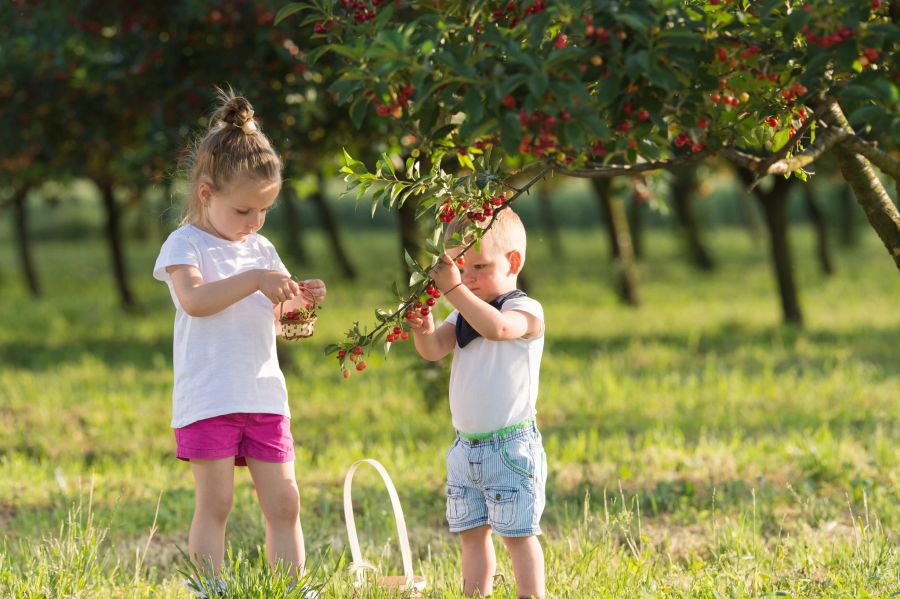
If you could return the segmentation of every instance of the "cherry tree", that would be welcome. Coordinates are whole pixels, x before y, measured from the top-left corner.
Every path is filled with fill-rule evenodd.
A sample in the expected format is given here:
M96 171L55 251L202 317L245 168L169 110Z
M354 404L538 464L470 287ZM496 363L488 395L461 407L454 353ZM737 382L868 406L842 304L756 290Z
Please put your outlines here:
M873 167L897 184L900 167L895 155L900 134L897 51L899 7L876 0L773 0L754 2L731 0L612 0L394 2L378 0L318 0L284 5L275 20L293 19L322 43L310 57L337 56L342 60L339 76L330 89L358 126L371 119L393 123L396 137L411 140L410 156L403 164L386 154L372 168L347 154L343 171L349 190L389 209L414 201L429 233L427 245L433 261L444 250L443 225L456 216L468 217L473 244L498 213L550 172L572 177L606 178L674 168L720 155L753 173L752 187L766 175L809 177L811 164L831 150L871 225L900 269L900 215ZM410 258L410 294L398 294L399 308L376 312L378 323L370 330L355 324L344 342L334 346L343 368L382 341L396 341L407 311L428 309L431 264L420 265Z

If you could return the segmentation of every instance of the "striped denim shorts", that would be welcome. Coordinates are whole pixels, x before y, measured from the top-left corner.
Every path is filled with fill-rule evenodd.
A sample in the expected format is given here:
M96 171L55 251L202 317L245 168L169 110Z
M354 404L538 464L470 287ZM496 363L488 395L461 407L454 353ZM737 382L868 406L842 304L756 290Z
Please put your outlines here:
M513 431L495 433L487 438L470 439L458 434L447 455L447 518L451 532L460 532L488 524L498 534L505 537L523 537L541 534L540 519L545 505L546 459L541 436L533 421Z

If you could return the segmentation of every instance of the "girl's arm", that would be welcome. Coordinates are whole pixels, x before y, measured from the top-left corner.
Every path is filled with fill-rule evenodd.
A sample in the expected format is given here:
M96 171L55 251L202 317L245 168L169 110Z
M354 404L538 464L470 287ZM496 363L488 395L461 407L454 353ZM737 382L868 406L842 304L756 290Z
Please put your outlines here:
M190 265L175 265L165 268L171 278L176 297L184 310L188 315L196 317L210 316L219 312L259 290L263 292L274 304L295 297L300 291L298 284L291 280L289 276L277 271L258 269L250 270L222 280L209 283L205 283L198 269Z

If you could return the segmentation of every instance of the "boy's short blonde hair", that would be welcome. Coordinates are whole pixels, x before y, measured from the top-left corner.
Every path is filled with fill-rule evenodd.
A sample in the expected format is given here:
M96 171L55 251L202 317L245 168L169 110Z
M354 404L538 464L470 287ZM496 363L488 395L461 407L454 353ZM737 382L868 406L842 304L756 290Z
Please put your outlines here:
M496 217L490 229L485 232L480 242L480 253L486 254L495 252L505 254L514 250L520 253L523 266L525 261L527 241L525 229L520 217L510 207L506 207L496 213ZM462 216L449 223L445 236L448 241L457 233L462 235L469 222L467 216ZM489 218L477 224L481 228L485 227L492 220ZM470 240L463 240L465 245Z

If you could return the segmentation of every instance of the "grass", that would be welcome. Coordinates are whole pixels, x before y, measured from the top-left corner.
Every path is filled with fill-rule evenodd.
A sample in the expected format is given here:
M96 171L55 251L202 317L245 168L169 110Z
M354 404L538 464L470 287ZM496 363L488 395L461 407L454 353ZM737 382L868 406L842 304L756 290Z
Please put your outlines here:
M696 274L686 263L676 237L657 229L646 238L648 258L641 265L643 308L622 307L612 293L613 272L599 231L566 232L564 257L551 255L540 228L531 228L528 270L529 293L544 303L548 325L538 410L550 467L547 508L543 521L550 597L895 597L900 584L900 451L900 361L900 281L884 249L871 234L855 249L837 252L837 275L827 279L816 271L812 236L798 227L793 244L806 328L784 328L764 246L735 229L711 233L708 241L721 266L713 275ZM187 597L182 556L194 502L189 468L174 459L170 426L172 306L165 287L150 277L158 240L129 246L130 269L144 311L131 317L119 311L102 242L72 240L41 243L36 252L46 296L32 301L17 280L11 242L0 240L0 533L0 597ZM374 456L391 471L406 512L416 571L427 577L431 597L459 597L459 547L444 523L444 456L452 435L440 368L425 368L409 346L396 346L386 362L374 355L367 371L346 381L320 350L356 320L371 322L373 308L391 303L388 290L401 263L393 234L364 232L352 236L360 281L341 282L323 238L313 234L308 243L315 267L293 269L327 279L330 297L311 340L284 345L304 523L312 585L323 586L323 597L385 596L374 589L351 590L341 502L342 475L355 459ZM265 596L285 587L285 580L264 567L263 524L247 472L239 472L228 536L230 596ZM400 573L400 559L387 496L374 472L358 472L353 492L364 555L388 573ZM496 597L515 597L510 561L500 546Z

